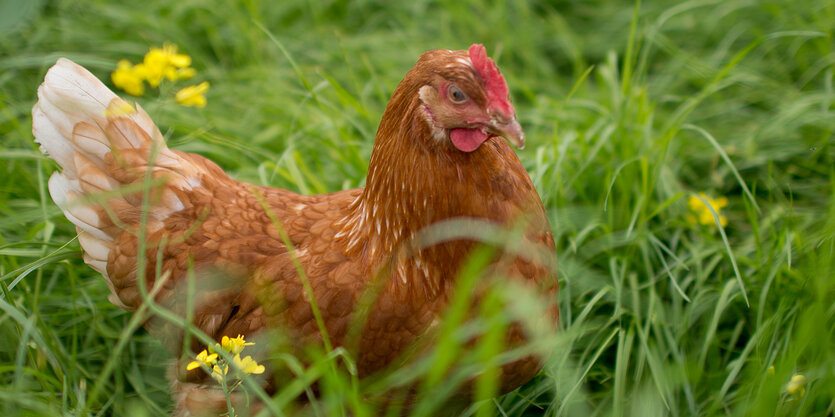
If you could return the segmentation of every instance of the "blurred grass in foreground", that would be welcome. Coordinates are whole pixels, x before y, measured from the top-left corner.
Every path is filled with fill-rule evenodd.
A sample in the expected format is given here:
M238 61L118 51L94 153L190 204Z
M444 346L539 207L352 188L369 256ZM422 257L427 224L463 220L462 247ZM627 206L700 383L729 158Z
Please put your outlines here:
M56 165L40 156L32 142L30 110L43 75L59 56L69 57L106 80L120 58L137 61L149 47L172 41L192 57L201 77L212 82L205 110L183 109L168 98L139 100L165 132L173 149L202 153L239 179L314 194L362 185L375 129L392 89L423 51L434 48L465 48L472 42L484 43L505 74L530 146L520 153L550 213L559 251L561 328L558 336L540 341L553 353L540 377L513 393L474 405L469 412L483 415L634 416L671 415L832 415L835 404L835 280L835 168L835 94L833 90L835 3L806 1L749 2L744 0L634 3L612 1L494 2L410 2L394 6L381 2L151 1L129 6L103 1L33 2L27 9L5 0L0 10L16 10L21 17L0 19L0 291L0 406L4 415L71 415L88 408L93 415L160 415L170 404L163 375L168 354L144 332L122 333L130 317L107 302L105 282L82 263L74 230L47 196L45 183ZM360 400L347 374L310 367L304 375L322 378L323 397L306 412L329 416ZM688 197L699 192L728 199L726 228L688 222ZM788 394L786 385L795 373L806 376L805 395ZM89 392L109 359L115 365L94 399ZM435 405L428 400L415 410L432 416ZM409 376L395 375L380 383L396 385ZM355 415L366 415L372 408L357 406Z

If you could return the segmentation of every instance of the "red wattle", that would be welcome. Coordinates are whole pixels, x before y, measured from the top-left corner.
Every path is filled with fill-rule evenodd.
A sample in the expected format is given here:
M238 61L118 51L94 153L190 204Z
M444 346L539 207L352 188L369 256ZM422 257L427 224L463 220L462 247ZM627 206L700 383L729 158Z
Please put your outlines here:
M482 143L488 139L488 135L480 129L471 129L459 128L450 130L450 138L454 146L461 151L469 153L475 151Z

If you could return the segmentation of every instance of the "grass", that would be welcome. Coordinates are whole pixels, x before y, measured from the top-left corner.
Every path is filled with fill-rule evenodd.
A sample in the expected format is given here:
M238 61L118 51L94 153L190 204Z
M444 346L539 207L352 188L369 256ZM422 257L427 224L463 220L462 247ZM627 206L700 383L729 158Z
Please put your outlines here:
M74 230L47 196L46 180L57 165L41 157L32 141L30 111L45 70L60 56L70 57L106 80L119 59L138 61L148 48L170 40L193 57L199 80L210 80L209 105L202 111L175 106L169 92L139 100L163 129L172 148L205 154L239 179L313 194L363 185L375 129L390 93L421 52L434 48L465 48L472 42L484 43L506 76L530 145L519 153L548 210L557 241L560 270L560 333L538 341L551 355L541 375L517 391L473 405L466 414L514 416L550 415L559 416L831 416L835 407L835 145L835 2L777 0L760 2L746 0L630 3L611 0L534 2L414 1L393 6L382 2L150 1L131 6L102 1L66 1L0 2L0 26L0 318L0 410L7 416L99 415L138 416L166 414L170 405L164 373L168 355L152 337L128 325L132 317L108 303L106 283L83 263ZM276 396L285 405L318 379L323 395L306 413L335 416L347 404L357 416L372 414L348 372L331 366L343 352L336 351L310 365L294 364L299 376ZM729 198L726 227L688 223L688 197L699 192ZM377 382L378 389L411 378L404 374L438 375L429 362ZM806 376L805 395L787 393L786 384L795 373ZM415 414L433 415L439 406L428 397L415 408ZM446 343L435 354L455 355L455 344ZM478 391L490 398L491 382L486 376ZM493 357L489 343L481 359Z

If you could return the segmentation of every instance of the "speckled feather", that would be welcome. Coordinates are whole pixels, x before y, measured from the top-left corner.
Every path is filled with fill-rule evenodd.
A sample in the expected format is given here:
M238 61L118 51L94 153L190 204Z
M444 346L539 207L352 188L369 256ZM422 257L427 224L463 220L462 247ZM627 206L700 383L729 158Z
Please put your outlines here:
M361 310L365 320L353 346L361 378L391 365L439 320L450 297L458 267L474 245L472 241L458 240L416 249L410 242L423 228L446 219L465 217L509 225L523 216L528 220L527 238L553 251L554 244L544 209L530 179L512 149L501 138L492 137L472 153L459 152L446 140L439 140L434 124L456 120L417 92L424 86L454 82L467 92L478 109L490 106L513 112L508 97L496 97L495 82L505 82L485 53L474 46L468 51L431 51L424 54L394 92L377 134L365 188L312 196L236 182L215 164L201 156L168 149L158 129L140 107L131 108L80 66L62 58L48 73L33 111L33 131L42 148L63 168L50 179L50 194L77 228L87 263L104 275L113 293L111 300L122 308L135 311L143 301L140 289L160 286L156 301L185 316L188 269L194 268L197 292L193 296L195 325L214 339L242 334L252 337L268 328L287 334L295 347L323 341L296 270L297 261L310 283L332 345L346 346L355 314ZM539 286L553 300L557 284L546 259L539 263L514 258L493 267L524 284ZM205 383L202 371L176 372L174 395L183 416L208 393L192 383ZM510 390L533 377L540 367L540 358L529 357L503 367L502 391ZM176 353L182 346L182 333L160 320L148 320L146 327ZM143 201L142 187L147 177L151 179L145 219L145 275L140 283L137 269ZM516 324L507 335L511 346L525 342L525 332ZM377 288L377 297L366 309L357 306L367 288ZM293 247L290 251L273 219L280 225ZM436 113L430 121L422 108Z

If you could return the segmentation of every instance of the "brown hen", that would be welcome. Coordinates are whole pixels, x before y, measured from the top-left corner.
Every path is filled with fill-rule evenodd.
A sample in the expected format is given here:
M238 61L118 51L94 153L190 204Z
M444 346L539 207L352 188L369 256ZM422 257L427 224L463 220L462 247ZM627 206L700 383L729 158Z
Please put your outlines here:
M503 78L481 44L464 51L437 50L424 53L392 94L377 133L365 188L308 196L285 190L250 185L233 180L215 164L201 156L169 149L157 127L139 105L128 105L83 68L63 58L48 71L33 110L33 132L42 149L63 168L48 181L51 196L77 228L85 262L104 276L112 292L110 301L127 310L137 310L150 290L156 301L184 315L186 306L194 306L194 325L214 339L242 334L249 338L272 328L293 339L292 348L324 342L315 317L319 314L331 346L346 346L351 333L358 338L351 348L361 378L391 365L438 323L451 297L458 271L476 245L468 233L480 227L463 221L452 237L420 240L425 227L452 219L474 219L505 227L523 224L525 239L547 249L521 257L501 252L493 258L492 269L524 285L534 286L552 301L557 293L552 261L541 253L553 254L554 243L543 205L519 159L503 139L521 147L525 141ZM191 406L204 406L206 379L202 371L180 372L173 389L179 412L188 415ZM531 379L541 367L541 358L531 356L503 365L500 390L508 391ZM150 319L145 326L176 352L182 345L182 332ZM521 345L527 336L517 323L506 333L511 346ZM185 296L190 268L199 282L190 301ZM315 312L304 289L306 276L319 311ZM551 307L550 327L556 326L556 307Z

